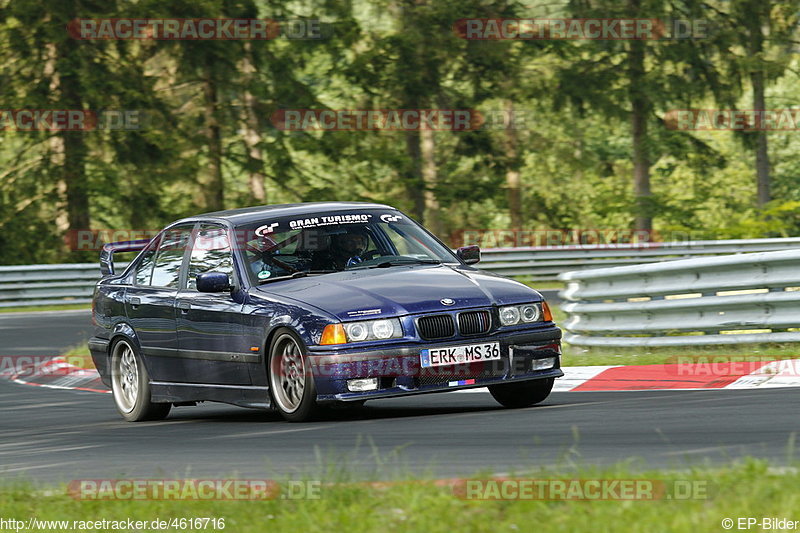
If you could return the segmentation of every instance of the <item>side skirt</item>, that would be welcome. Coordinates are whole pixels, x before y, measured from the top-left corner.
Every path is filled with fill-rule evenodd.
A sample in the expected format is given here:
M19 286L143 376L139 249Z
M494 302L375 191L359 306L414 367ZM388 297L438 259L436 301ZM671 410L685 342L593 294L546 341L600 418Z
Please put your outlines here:
M211 401L225 403L248 408L271 409L268 387L237 385L198 384L151 381L152 401L158 403L173 403L198 401Z

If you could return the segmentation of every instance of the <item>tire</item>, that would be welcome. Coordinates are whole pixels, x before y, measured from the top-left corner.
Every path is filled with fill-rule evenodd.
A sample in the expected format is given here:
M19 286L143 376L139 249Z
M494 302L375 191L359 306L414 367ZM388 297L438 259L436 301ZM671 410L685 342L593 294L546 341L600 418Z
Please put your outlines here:
M305 351L305 346L301 339L291 330L283 328L277 331L270 348L268 366L267 370L271 402L274 407L288 422L303 422L311 420L317 417L321 411L316 401L316 391L314 379Z
M120 339L113 344L111 350L111 374L112 390L117 410L126 421L133 422L148 420L160 420L166 418L170 411L171 403L152 403L151 398L151 391L148 374L138 350L128 339Z
M554 382L554 378L489 386L489 392L496 401L505 407L510 408L517 408L528 407L539 403L545 400L549 395L552 389Z

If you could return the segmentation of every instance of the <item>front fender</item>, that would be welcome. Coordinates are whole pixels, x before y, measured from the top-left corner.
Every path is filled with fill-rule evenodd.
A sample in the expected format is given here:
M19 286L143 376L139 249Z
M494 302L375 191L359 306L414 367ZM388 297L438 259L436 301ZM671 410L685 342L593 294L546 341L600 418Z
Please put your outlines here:
M299 302L290 300L284 301L268 299L252 295L249 302L252 317L263 316L265 324L264 336L265 340L265 350L269 348L269 341L277 328L286 327L296 332L307 346L318 345L323 329L329 324L339 322L336 317L310 305L303 305Z

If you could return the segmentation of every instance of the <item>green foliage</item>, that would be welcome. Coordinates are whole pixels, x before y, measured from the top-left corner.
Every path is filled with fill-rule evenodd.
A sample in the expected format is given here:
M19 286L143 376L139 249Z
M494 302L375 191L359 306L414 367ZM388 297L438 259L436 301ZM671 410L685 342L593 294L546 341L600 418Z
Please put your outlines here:
M96 259L96 252L74 253L64 245L69 229L157 229L177 218L218 207L323 200L364 200L393 204L423 221L439 218L444 235L467 229L509 228L513 218L506 182L509 171L519 172L522 229L630 229L634 214L644 209L653 216L655 232L668 239L672 231L704 238L783 236L800 234L800 164L795 156L800 147L795 130L769 133L773 201L761 210L756 207L752 136L722 131L675 131L666 127L669 109L750 106L749 72L764 71L769 108L787 107L798 100L796 55L786 53L797 30L795 0L772 2L766 12L754 2L641 0L635 9L649 18L709 19L711 31L707 38L645 41L645 72L641 84L632 84L628 68L631 41L464 40L454 32L455 21L466 18L631 17L630 6L607 0L549 2L412 0L227 0L220 2L0 0L0 91L3 109L140 109L144 124L139 130L55 133L0 131L0 265ZM273 114L280 109L364 109L421 108L474 109L486 116L500 116L510 103L526 120L511 132L500 127L433 133L435 180L423 181L418 131L284 131L272 123ZM280 20L321 19L327 28L322 39L251 41L115 41L70 39L64 24L76 17L256 17ZM631 97L645 95L648 130L643 142L650 159L651 198L636 200L632 185ZM748 54L745 22L756 15L772 25L761 54ZM439 203L435 213L420 207L425 191ZM263 198L254 184L263 183ZM67 184L80 194L68 195Z
M549 531L643 532L660 531L685 532L722 530L723 519L745 517L773 517L794 520L799 503L796 487L799 480L796 465L773 469L765 462L746 458L737 465L717 468L697 467L675 471L644 470L633 465L614 465L602 468L587 468L573 463L579 460L580 443L576 442L569 450L562 466L525 470L521 468L508 477L531 480L643 480L666 490L652 492L665 495L654 500L602 501L483 500L459 497L449 485L394 475L398 482L372 484L356 481L346 474L344 464L332 465L334 475L319 479L302 478L320 488L316 499L278 499L266 501L76 501L67 496L66 487L18 482L0 488L5 519L83 521L104 519L110 521L198 518L224 519L225 530L240 532L285 531L325 532L330 531L376 532L380 531L437 532L463 531L468 532L527 531L533 528ZM491 476L480 473L470 479L490 480ZM790 441L787 445L790 464L792 449ZM278 482L288 487L289 480L281 478ZM610 494L622 493L616 487Z

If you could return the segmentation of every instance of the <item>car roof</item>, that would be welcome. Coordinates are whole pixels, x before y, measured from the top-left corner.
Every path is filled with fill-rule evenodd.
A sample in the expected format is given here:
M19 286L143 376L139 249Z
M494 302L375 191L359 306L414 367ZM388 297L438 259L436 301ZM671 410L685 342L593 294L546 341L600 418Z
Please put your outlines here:
M383 209L396 209L388 205L365 202L308 202L306 203L284 204L257 206L212 212L185 218L175 223L208 219L226 220L235 225L244 225L260 221L267 217L300 216L330 212L336 212L352 210Z

